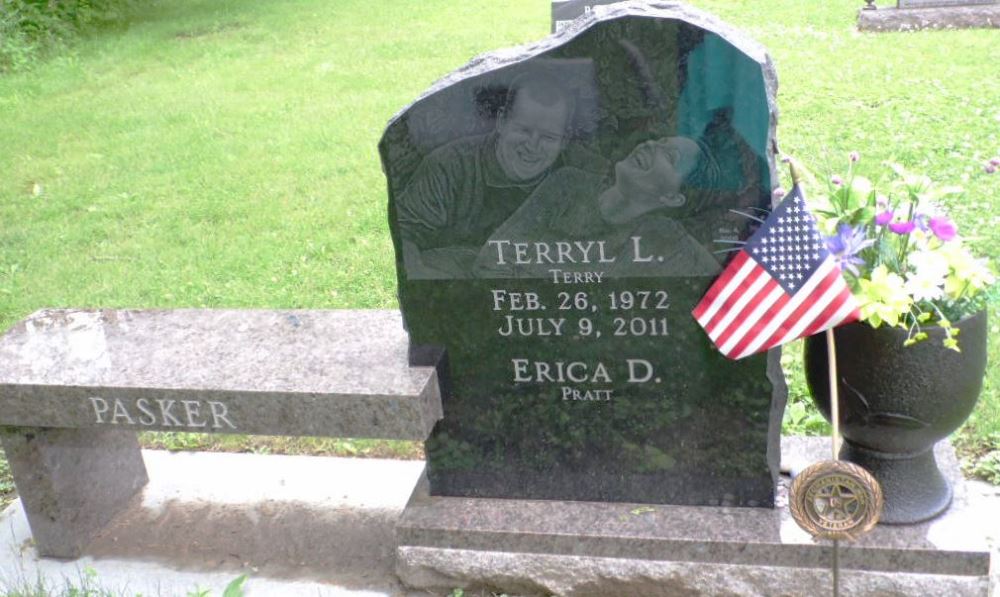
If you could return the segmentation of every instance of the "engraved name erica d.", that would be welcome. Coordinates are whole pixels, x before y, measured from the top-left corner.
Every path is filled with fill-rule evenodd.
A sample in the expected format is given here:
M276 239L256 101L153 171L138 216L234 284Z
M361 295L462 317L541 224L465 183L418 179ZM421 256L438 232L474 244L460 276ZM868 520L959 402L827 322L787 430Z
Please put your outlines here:
M513 382L518 383L534 382L575 383L614 383L608 368L603 362L590 363L582 361L534 361L523 358L512 358ZM626 383L634 383L661 382L661 378L656 377L652 363L644 359L626 359L627 374Z

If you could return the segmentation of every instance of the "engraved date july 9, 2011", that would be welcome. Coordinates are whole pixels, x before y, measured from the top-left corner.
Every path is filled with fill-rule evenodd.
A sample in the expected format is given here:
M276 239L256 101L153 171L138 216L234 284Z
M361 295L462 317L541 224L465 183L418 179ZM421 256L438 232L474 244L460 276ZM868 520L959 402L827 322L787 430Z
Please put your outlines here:
M578 337L599 338L606 334L614 336L668 336L668 321L666 317L615 317L610 321L610 326L602 330L602 326L595 325L595 321L589 317L581 317L573 323L566 317L547 318L539 317L521 317L510 315L505 315L497 329L498 334L503 337L560 336L574 335Z

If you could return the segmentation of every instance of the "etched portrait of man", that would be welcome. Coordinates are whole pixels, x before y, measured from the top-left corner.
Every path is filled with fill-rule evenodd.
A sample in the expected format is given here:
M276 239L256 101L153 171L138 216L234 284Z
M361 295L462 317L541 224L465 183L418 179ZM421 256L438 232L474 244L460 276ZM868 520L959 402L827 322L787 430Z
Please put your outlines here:
M575 105L574 97L551 79L529 72L514 79L506 95L506 101L497 115L495 129L488 133L458 139L434 150L425 157L398 198L398 219L406 271L412 278L451 278L468 276L472 261L489 236L516 211L555 167L570 135L569 128Z

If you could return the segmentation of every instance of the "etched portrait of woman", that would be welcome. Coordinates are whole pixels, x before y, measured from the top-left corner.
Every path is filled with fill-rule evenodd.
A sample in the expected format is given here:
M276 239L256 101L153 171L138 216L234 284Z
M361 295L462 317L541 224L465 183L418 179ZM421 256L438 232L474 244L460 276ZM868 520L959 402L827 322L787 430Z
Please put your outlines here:
M695 173L710 168L711 158L697 142L687 137L674 136L649 139L639 143L604 175L568 167L555 171L489 239L477 258L475 276L490 278L546 277L551 270L593 270L599 260L612 277L639 276L709 276L719 272L719 263L703 244L686 231L680 219L692 209L685 182ZM558 244L575 242L596 243L602 256L586 254L577 246L561 252Z

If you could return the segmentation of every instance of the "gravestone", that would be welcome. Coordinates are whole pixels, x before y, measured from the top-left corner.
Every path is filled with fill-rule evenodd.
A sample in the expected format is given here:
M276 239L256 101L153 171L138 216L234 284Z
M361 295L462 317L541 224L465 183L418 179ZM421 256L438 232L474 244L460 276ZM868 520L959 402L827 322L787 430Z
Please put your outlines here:
M590 13L595 6L613 4L622 0L553 0L551 5L552 11L552 32L558 32L579 16Z
M900 8L913 8L942 7L969 6L999 4L998 0L898 0L897 6Z
M785 390L776 352L734 362L724 359L712 346L690 313L722 268L730 248L753 231L753 215L769 207L774 174L775 77L764 49L706 14L676 3L636 2L601 8L539 44L483 56L443 80L391 120L379 146L388 183L390 227L396 252L400 305L409 334L411 365L436 365L442 380L444 415L426 445L431 495L712 505L772 506L778 469L778 445Z
M936 29L989 28L1000 28L1000 0L897 0L894 6L880 6L875 10L870 10L868 6L858 11L858 29L865 31L888 31Z

